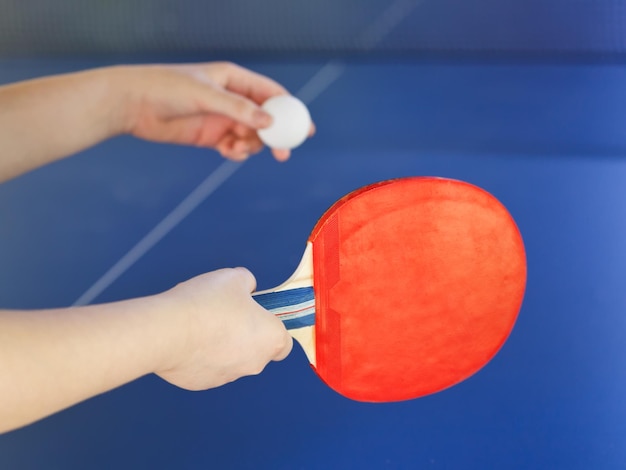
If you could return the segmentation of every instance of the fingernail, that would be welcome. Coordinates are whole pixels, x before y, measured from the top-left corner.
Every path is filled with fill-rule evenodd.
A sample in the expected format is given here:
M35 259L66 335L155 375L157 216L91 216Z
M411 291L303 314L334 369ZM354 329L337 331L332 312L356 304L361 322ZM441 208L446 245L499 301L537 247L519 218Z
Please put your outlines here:
M288 160L290 156L291 152L288 150L275 150L274 153L275 158L279 161L283 162Z
M253 120L254 124L258 127L268 127L272 122L272 117L266 112L260 109L254 111Z

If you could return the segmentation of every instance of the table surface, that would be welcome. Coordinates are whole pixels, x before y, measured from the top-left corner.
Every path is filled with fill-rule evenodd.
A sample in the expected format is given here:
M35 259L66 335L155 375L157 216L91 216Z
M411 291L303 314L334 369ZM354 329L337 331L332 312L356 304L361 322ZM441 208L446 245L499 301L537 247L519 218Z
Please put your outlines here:
M626 467L626 308L626 66L606 65L362 61L356 60L287 62L251 60L242 64L276 78L297 94L324 66L332 68L333 80L317 85L309 106L319 132L284 164L275 163L266 151L238 167L180 223L94 300L102 302L156 293L197 274L226 266L245 265L256 274L260 289L280 284L298 264L308 233L324 210L336 199L359 186L384 179L412 175L429 175L462 179L486 189L502 201L518 223L527 248L529 282L519 320L504 348L485 368L465 382L435 395L403 403L367 404L347 400L326 387L310 369L298 347L285 362L270 364L263 373L207 392L186 392L150 376L85 402L28 427L0 436L0 468L218 468L239 469L418 468L597 469ZM0 185L0 308L41 308L71 305L223 162L213 151L147 143L123 136ZM0 60L0 83L101 65L89 60Z

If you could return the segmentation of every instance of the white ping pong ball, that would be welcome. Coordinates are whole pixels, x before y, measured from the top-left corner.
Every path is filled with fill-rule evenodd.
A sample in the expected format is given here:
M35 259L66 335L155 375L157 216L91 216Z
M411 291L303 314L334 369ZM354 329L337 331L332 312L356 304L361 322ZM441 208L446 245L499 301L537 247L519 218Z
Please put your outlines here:
M262 108L273 117L273 123L268 127L257 131L260 138L268 147L275 149L292 149L302 144L306 139L309 134L311 126L311 116L306 106L303 102L291 95L279 95L271 98L263 103Z

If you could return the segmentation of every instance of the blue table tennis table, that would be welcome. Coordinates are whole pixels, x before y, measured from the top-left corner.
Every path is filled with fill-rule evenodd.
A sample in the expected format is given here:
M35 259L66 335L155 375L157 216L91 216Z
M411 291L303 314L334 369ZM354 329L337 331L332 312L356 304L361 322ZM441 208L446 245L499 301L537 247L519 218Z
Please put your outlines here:
M300 259L308 233L324 210L345 193L368 183L401 176L428 175L466 180L494 194L511 211L525 240L528 260L528 287L518 323L497 357L473 377L443 392L412 401L387 404L360 404L337 395L316 377L298 346L286 361L270 364L262 374L205 392L185 392L150 375L24 428L0 436L0 469L58 468L279 469L606 469L626 468L626 99L626 66L617 64L529 63L355 58L332 62L324 60L245 60L242 64L279 80L295 93L302 92L319 71L331 66L334 76L311 92L309 107L318 127L317 135L294 153L289 163L277 164L266 151L229 171L175 226L95 297L94 302L106 302L159 292L200 273L227 266L246 266L256 275L260 289L277 285L290 275ZM223 160L210 150L153 144L123 136L0 185L0 307L29 309L71 305L206 179L224 169ZM0 83L103 65L106 60L68 59L30 60L0 60Z

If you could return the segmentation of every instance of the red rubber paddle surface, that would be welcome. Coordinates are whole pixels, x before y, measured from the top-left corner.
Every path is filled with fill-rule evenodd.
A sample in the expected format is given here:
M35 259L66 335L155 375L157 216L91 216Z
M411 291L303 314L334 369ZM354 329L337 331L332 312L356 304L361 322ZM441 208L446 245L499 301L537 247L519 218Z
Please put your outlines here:
M526 280L526 261L522 238L511 216L500 202L484 190L463 182L436 178L406 178L382 182L357 190L338 201L325 213L312 232L316 310L316 372L330 387L351 399L370 402L384 402L411 399L440 391L465 379L485 365L503 345L515 323L523 298Z

